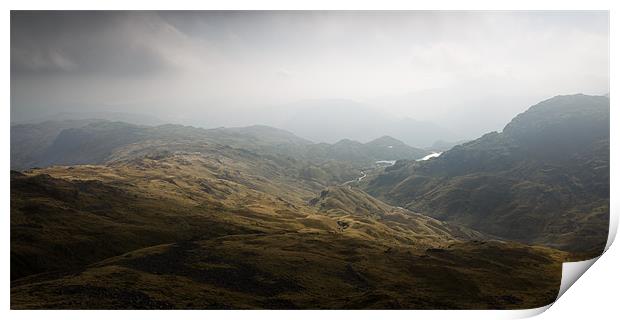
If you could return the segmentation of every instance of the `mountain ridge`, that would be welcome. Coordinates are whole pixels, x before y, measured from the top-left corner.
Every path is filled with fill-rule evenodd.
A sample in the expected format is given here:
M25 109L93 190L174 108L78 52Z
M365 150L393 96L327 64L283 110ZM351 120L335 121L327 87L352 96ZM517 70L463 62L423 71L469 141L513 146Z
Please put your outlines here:
M44 167L49 165L103 163L118 149L137 143L149 143L153 141L184 141L205 142L226 145L266 154L278 153L301 159L307 159L320 163L331 160L356 162L358 166L369 165L378 160L384 160L384 154L393 157L414 159L426 155L426 151L414 148L394 139L397 150L382 150L373 143L362 144L356 141L344 139L332 145L323 143L315 144L308 140L300 138L285 130L262 125L241 127L206 129L172 124L153 126L145 126L119 122L89 120L82 122L66 122L66 126L44 136L38 136L29 132L38 129L37 125L20 125L12 126L12 135L14 142L37 145L37 149L17 150L12 148L12 169L21 169L32 167ZM45 122L40 125L50 125L54 122ZM55 135L55 139L49 139Z
M597 255L605 247L609 205L609 99L601 96L572 95L555 97L537 104L513 119L502 132L493 132L450 149L437 158L422 162L402 161L364 182L364 190L390 203L426 213L441 220L457 222L481 231L515 240L545 244L577 252L589 252L589 256ZM563 231L570 225L575 225L574 235Z

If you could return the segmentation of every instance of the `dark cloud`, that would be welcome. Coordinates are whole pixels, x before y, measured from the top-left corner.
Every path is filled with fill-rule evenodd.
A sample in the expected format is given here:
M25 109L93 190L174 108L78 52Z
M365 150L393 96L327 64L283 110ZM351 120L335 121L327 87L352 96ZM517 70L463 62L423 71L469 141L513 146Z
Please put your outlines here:
M85 74L89 73L136 76L169 70L174 64L160 48L183 41L183 35L170 26L155 12L63 12L27 12L13 11L11 18L11 69L13 73L78 73Z

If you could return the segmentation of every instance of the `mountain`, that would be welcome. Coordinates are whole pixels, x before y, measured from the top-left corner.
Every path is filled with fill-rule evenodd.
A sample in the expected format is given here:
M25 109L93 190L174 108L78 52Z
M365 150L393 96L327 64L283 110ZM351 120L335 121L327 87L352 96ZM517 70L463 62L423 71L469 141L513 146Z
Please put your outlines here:
M307 159L311 159L315 161L321 161L324 159L329 159L354 163L360 166L372 166L377 161L385 160L414 159L418 159L423 157L429 153L427 151L409 146L400 141L388 136L384 136L366 143L362 143L348 139L344 139L332 144L323 143L308 145L303 157Z
M251 143L255 141L260 143L274 145L282 144L285 145L307 145L313 143L310 141L299 137L288 131L263 125L254 125L252 126L244 127L222 128L214 129L210 130L212 137L219 132L228 135L237 135L240 137L245 138L246 143Z
M389 203L427 214L440 220L458 223L489 234L522 242L548 245L572 252L576 256L592 257L601 253L606 243L609 214L609 98L601 96L572 95L555 97L537 104L513 119L501 133L493 132L473 141L455 147L434 159L420 162L402 161L365 181L364 187L367 192Z
M493 132L448 150L435 159L415 161L427 153L388 135L365 143L347 139L333 143L313 143L284 130L265 126L206 129L177 125L144 126L120 122L98 121L12 127L12 140L31 147L14 159L28 159L43 166L30 165L21 171L11 171L11 309L373 309L509 309L542 307L556 300L561 280L562 262L590 258L601 252L606 240L609 211L609 98L578 95L556 97L540 103L514 118L501 133ZM394 166L376 166L377 160L396 160Z
M355 188L341 187L329 188L327 194L295 174L293 161L275 156L267 157L244 150L214 144L184 145L178 141L168 144L129 146L130 150L117 150L111 157L117 160L101 165L58 166L11 173L11 309L124 309L185 308L189 309L272 308L278 309L397 308L526 308L542 306L554 300L560 280L564 252L546 248L488 239L478 233L385 204Z
M368 148L370 153L375 159L384 160L414 159L418 159L428 154L425 150L411 147L401 141L389 136L383 136L369 142L365 143L366 148Z
M57 136L66 129L82 127L94 121L92 120L65 120L63 121L47 121L36 124L25 124L11 125L11 132L10 136L11 140L11 168L25 168L38 166L47 148L52 145Z
M60 132L49 147L41 154L41 161L37 164L40 166L47 166L55 164L77 164L100 163L104 161L113 153L115 149L146 139L148 133L145 127L118 122L105 122L90 123L83 127L66 129Z
M11 137L15 145L23 145L23 148L12 148L11 169L24 169L32 167L44 167L52 165L99 164L114 160L112 156L116 151L134 144L138 145L150 145L164 143L198 144L209 143L229 146L266 155L279 154L295 158L301 161L309 160L315 165L323 166L332 161L345 161L352 166L360 167L372 165L379 160L416 159L428 154L423 150L414 148L392 138L386 137L364 144L346 139L332 145L323 143L314 144L287 131L266 126L206 129L170 124L155 126L144 126L120 122L101 121L97 120L81 121L45 122L40 124L16 125L11 127Z
M437 140L430 146L425 148L426 150L434 152L441 152L449 150L458 145L468 142L469 140L450 141L438 140Z

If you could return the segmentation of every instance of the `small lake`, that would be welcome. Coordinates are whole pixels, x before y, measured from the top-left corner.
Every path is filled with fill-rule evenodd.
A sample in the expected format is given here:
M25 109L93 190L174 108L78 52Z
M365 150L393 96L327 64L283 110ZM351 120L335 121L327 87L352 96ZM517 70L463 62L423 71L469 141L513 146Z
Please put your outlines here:
M422 158L421 158L416 161L423 161L440 156L443 153L441 152L437 152L426 155Z

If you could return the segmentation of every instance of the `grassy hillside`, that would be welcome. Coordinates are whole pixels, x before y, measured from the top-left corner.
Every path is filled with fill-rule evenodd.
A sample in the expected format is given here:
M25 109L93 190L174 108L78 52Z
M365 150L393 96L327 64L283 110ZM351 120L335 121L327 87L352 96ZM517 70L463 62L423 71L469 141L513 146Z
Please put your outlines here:
M190 309L307 309L478 309L531 308L546 305L555 299L560 279L559 254L546 249L496 243L457 243L445 249L419 249L408 247L388 247L379 243L349 237L345 234L323 233L293 233L265 235L231 235L208 240L173 243L145 248L102 261L71 273L55 277L43 276L17 281L11 289L12 308L49 308L114 309L118 308L159 309L179 308Z
M47 168L12 174L11 221L12 308L409 308L524 308L541 306L551 302L557 293L560 276L560 263L566 256L560 251L505 242L484 240L481 234L464 230L406 210L389 206L358 190L341 187L322 195L303 182L249 153L223 148L216 153L168 152L116 161L107 165L86 165ZM340 210L320 204L327 198L340 205ZM365 214L376 209L378 214Z

